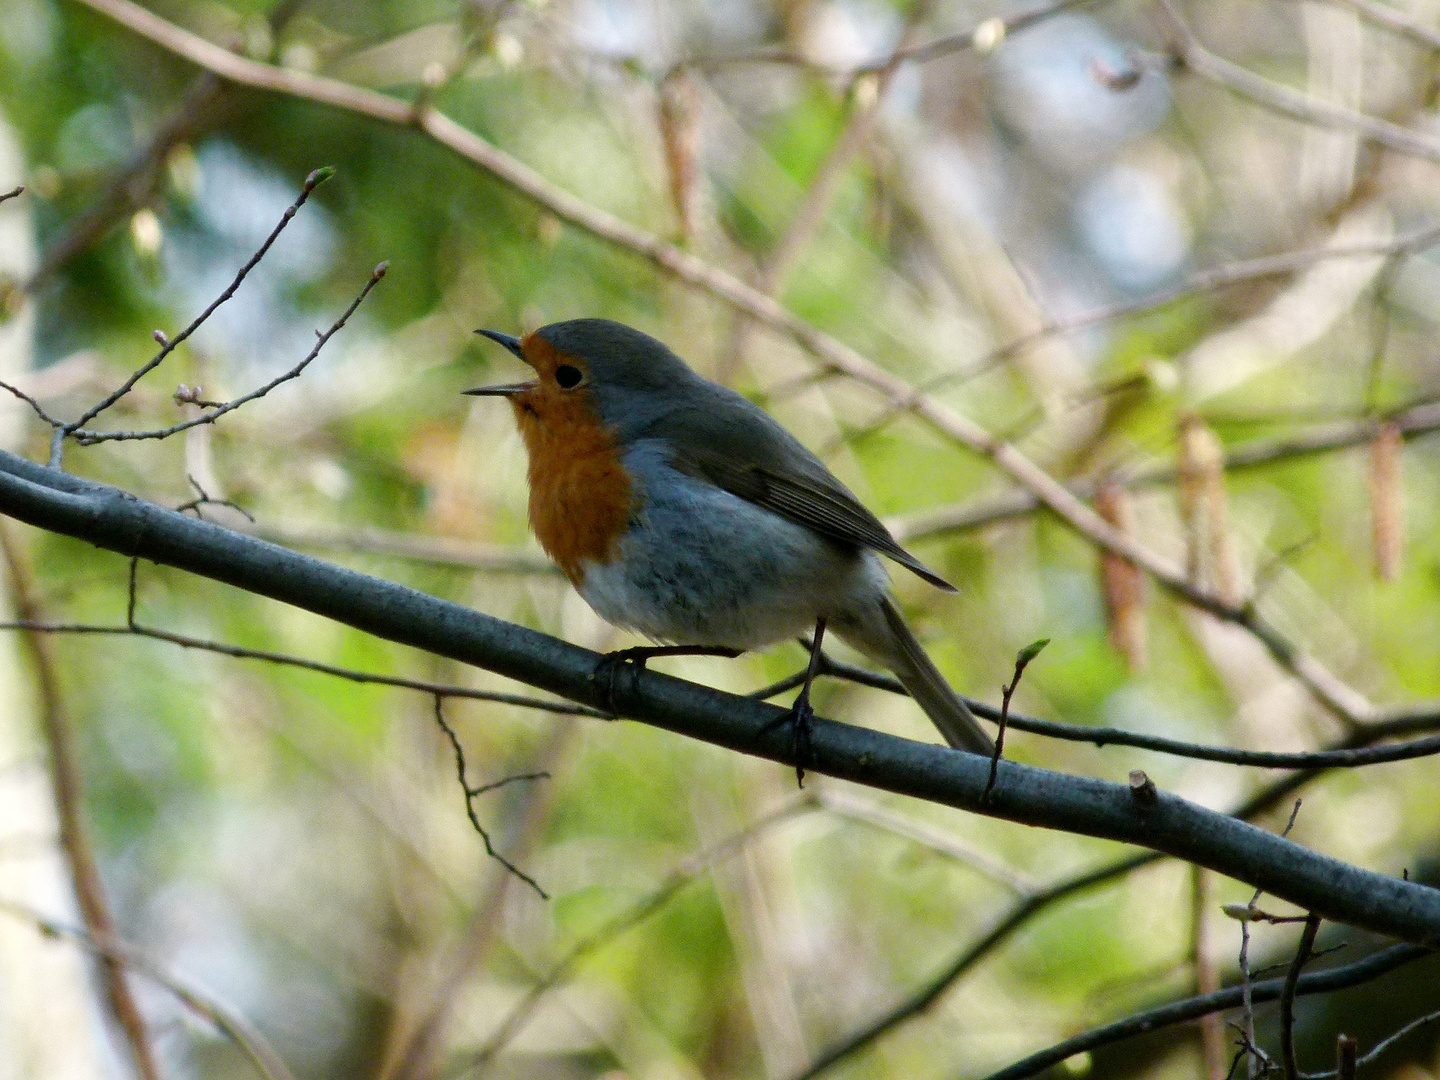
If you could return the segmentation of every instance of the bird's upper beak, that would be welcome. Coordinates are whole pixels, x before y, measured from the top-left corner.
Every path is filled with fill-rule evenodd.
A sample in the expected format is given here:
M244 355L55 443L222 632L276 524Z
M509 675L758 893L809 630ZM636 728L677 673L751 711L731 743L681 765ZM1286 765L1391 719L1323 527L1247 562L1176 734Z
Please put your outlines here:
M462 392L467 395L476 396L510 396L522 393L535 388L539 384L533 380L521 383L503 384L473 388ZM524 356L519 338L492 330L480 329L475 332L502 345L523 361L528 362Z

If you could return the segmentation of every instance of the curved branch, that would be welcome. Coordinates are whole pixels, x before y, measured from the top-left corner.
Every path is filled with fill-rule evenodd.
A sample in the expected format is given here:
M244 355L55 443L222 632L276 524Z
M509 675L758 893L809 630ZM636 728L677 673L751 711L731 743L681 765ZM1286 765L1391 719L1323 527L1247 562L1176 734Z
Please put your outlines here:
M988 1076L985 1080L1025 1080L1070 1057L1138 1035L1183 1023L1241 1005L1242 987L1235 986L1144 1011L1073 1037L1028 1057ZM1428 950L1411 945L1398 945L1380 951L1355 963L1301 976L1294 992L1302 996L1331 992L1368 982L1400 967L1433 954ZM1287 978L1277 978L1251 985L1251 1000L1256 1004L1280 999Z
M318 75L286 69L242 58L145 10L130 0L78 0L169 50L233 82L331 105L387 123L414 127L572 225L646 259L665 272L797 342L816 357L825 368L870 388L893 406L919 418L947 438L991 460L1088 541L1140 568L1171 592L1204 611L1245 629L1326 708L1351 727L1371 718L1373 710L1364 697L1262 620L1250 606L1231 604L1195 586L1181 569L1107 522L1031 459L974 421L932 399L735 276L574 195L422 101L418 105Z
M1290 435L1252 440L1228 449L1222 466L1227 473L1365 445L1373 441L1383 423L1393 423L1406 441L1440 431L1440 402L1428 401L1382 416L1317 424ZM1043 508L1041 500L1030 490L1015 489L993 497L947 506L942 506L887 520L886 525L901 543L910 543L965 532L1029 515ZM1171 484L1178 479L1178 469L1173 463L1158 462L1119 472L1108 481L1127 489ZM1098 486L1093 481L1067 485L1076 498L1092 498Z
M594 652L399 585L332 565L160 507L110 486L91 482L0 452L0 513L131 556L169 565L296 606L377 636L501 674L600 709L612 702L621 715L720 746L793 766L793 742L775 721L786 713L778 707L642 670L612 686L595 676L604 659ZM838 778L1006 820L1135 844L1207 866L1327 918L1421 944L1440 943L1440 892L1346 864L1165 792L1142 802L1121 785L1003 761L995 787L985 796L989 762L985 758L817 718L809 767Z
M146 976L170 992L187 1008L213 1025L230 1040L249 1060L263 1080L293 1080L293 1076L283 1061L261 1033L244 1017L167 970L150 954L110 934L103 937L49 918L34 910L9 900L0 900L0 912L28 922L45 936L66 938L108 962L123 965L132 971Z

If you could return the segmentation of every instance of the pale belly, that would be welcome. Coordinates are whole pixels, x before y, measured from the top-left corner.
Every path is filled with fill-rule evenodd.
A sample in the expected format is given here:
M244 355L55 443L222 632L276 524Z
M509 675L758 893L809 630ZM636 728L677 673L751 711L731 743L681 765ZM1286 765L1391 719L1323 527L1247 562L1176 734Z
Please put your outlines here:
M668 470L659 484L653 474L631 529L621 540L617 558L607 563L586 562L579 592L605 621L661 642L752 650L813 630L818 615L833 617L877 601L889 588L886 570L876 555L831 542L816 533L707 484Z

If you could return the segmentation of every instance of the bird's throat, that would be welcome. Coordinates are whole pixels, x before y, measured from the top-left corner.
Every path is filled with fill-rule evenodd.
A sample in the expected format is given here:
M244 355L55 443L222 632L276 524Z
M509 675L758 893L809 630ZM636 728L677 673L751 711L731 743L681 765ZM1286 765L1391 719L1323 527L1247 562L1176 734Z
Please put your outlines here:
M617 557L619 540L629 526L634 490L613 435L600 422L578 394L529 402L512 400L518 425L528 453L529 521L544 550L577 586L582 584L586 562L607 563Z

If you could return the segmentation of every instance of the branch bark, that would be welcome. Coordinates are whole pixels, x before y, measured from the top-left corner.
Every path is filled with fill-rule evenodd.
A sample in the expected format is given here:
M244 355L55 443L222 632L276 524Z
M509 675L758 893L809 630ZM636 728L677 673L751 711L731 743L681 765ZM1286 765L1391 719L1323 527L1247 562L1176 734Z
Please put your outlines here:
M622 715L716 745L793 766L793 742L777 723L783 709L644 670L612 687L594 676L603 658L591 651L390 582L347 570L175 512L106 485L91 482L0 452L0 513L128 555L176 567L311 611L375 635L505 675L601 709L611 700ZM996 786L986 795L987 759L817 718L809 767L835 777L993 817L1135 844L1216 870L1325 917L1427 946L1440 943L1440 891L1370 872L1308 850L1241 821L1162 792L1154 802L1138 803L1125 786L1008 762L1001 763Z
M653 265L777 332L786 334L815 356L823 367L871 389L896 409L911 413L948 439L987 458L1087 540L1142 569L1167 590L1220 619L1239 625L1259 640L1276 661L1343 722L1352 726L1373 718L1370 703L1311 656L1292 644L1248 607L1232 605L1190 584L1181 570L1109 524L1036 463L973 420L932 399L742 280L579 198L422 101L414 104L328 78L247 60L170 23L128 0L77 0L169 50L233 82L327 104L396 125L414 127L572 225L650 261Z

